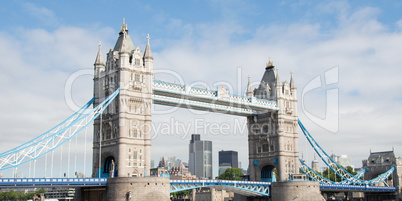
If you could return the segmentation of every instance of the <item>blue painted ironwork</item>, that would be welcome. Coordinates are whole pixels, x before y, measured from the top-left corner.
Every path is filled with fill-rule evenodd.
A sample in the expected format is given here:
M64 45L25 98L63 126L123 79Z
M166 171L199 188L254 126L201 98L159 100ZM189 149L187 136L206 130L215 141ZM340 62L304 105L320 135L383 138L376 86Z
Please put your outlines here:
M333 191L338 192L342 191L343 192L348 191L367 192L395 192L397 191L396 187L380 186L360 185L337 184L326 184L320 183L320 190L323 191Z
M246 194L257 196L270 196L270 189L271 183L269 182L244 181L225 180L170 180L171 188L170 193L172 193L186 190L199 188L206 187L219 186L228 188L232 188L242 192Z
M299 168L304 174L308 176L311 180L320 182L321 183L326 183L335 184L336 182L330 180L324 177L316 172L306 164L305 164L303 160L299 159L301 166Z
M5 188L26 187L24 188L31 187L74 187L95 186L106 186L107 182L107 178L4 178L0 179L0 188Z
M171 188L171 193L191 189L206 187L225 187L230 188L238 192L256 196L270 196L270 192L271 182L265 182L241 181L221 180L170 180ZM17 188L22 187L26 188L33 187L76 187L105 186L107 185L107 178L0 178L0 188ZM395 187L360 185L336 184L328 184L320 183L320 189L323 191L347 191L370 192L396 192L396 187Z
M396 167L392 167L391 169L375 178L370 180L361 180L360 177L364 174L365 170L356 175L353 175L347 171L340 165L335 162L321 147L315 140L303 125L299 119L298 121L299 125L303 132L306 138L315 151L326 165L335 173L342 178L342 181L338 182L322 180L323 177L316 177L310 174L311 173L318 175L320 175L310 168L306 169L301 166L302 171L308 175L308 176L314 180L320 181L322 183L335 183L348 184L369 185L374 185L382 182L387 186L389 185L385 181L388 176L392 174ZM330 165L321 154L323 154L332 162ZM304 166L308 167L305 163ZM332 167L332 163L335 167Z
M89 101L85 106L71 116L55 127L35 138L17 147L0 154L0 171L5 170L19 166L35 160L51 152L70 140L84 129L95 120L114 99L119 94L120 90L118 89L108 97L101 103L91 110L87 109L94 103L94 98Z

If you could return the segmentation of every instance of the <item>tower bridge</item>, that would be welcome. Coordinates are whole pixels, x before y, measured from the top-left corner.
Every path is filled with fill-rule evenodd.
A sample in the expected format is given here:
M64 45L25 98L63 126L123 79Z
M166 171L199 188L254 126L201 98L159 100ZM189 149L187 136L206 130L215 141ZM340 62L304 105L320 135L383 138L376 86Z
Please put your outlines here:
M94 65L94 98L68 119L47 132L20 146L0 154L0 170L14 168L35 160L53 151L70 140L90 124L94 124L92 175L91 179L56 178L0 179L0 187L67 186L83 187L94 186L103 187L103 198L109 200L128 200L137 195L138 200L169 200L169 192L206 187L228 188L245 195L260 196L271 196L277 200L286 200L291 196L301 196L305 200L321 200L319 190L328 191L353 191L383 193L392 193L400 191L399 163L390 164L374 177L366 180L360 178L364 171L354 177L334 161L326 162L324 158L328 156L298 119L297 102L297 91L292 73L289 81L281 81L279 74L272 61L267 62L260 84L256 89L252 89L249 78L245 96L230 94L224 87L212 90L171 83L153 79L153 60L149 35L144 52L135 47L128 33L127 25L123 23L116 44L106 55L106 63L103 57L100 44ZM247 117L249 158L249 181L226 181L216 180L170 181L166 178L150 177L151 145L151 104L159 104L242 116ZM298 127L300 127L310 144L328 167L343 179L342 183L328 180L307 166L302 160L299 164ZM299 170L307 176L309 181L290 181L296 178L304 178L298 174ZM394 177L394 186L390 186L384 182L392 173ZM277 170L277 182L274 182L273 169ZM386 186L375 186L380 183Z

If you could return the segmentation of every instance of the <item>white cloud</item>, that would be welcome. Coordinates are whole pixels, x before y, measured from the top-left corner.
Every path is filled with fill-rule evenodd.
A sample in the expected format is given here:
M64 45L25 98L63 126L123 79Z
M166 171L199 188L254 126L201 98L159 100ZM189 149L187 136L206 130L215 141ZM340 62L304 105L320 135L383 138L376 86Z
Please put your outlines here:
M255 31L254 37L242 43L228 40L242 27L238 24L205 24L196 27L200 37L186 37L181 41L177 41L157 54L155 58L155 68L172 68L189 82L201 80L211 84L223 80L230 82L236 89L237 66L242 66L243 72L241 76L243 80L241 87L245 87L247 74L251 74L252 80L257 81L261 79L264 70L264 66L270 56L280 70L282 81L289 78L289 73L292 69L300 93L305 84L316 76L335 66L339 66L339 83L335 86L339 87L340 118L339 133L334 135L311 123L299 108L299 116L312 133L329 153L342 154L347 154L354 159L354 164L360 167L360 160L368 156L370 147L374 151L390 150L396 143L391 139L396 137L401 127L397 121L400 117L400 109L394 108L401 102L396 100L396 93L401 91L402 82L399 78L402 73L400 66L402 59L397 54L402 51L401 33L390 31L376 19L380 10L371 7L363 8L351 13L347 5L342 4L337 11L341 17L335 28L329 32L321 28L320 24L297 23L288 25L262 26ZM312 94L307 104L317 114L325 114L325 90L321 90ZM217 151L226 146L228 142L223 141L219 144L219 137L213 136L218 141L214 145L214 160L217 160ZM230 143L242 141L241 138L225 136L221 139L230 139ZM153 143L155 149L166 141L156 139ZM219 118L212 115L203 117L213 122ZM360 92L355 97L349 96L352 89ZM247 160L247 155L240 159L245 164ZM186 139L182 146L185 150L188 143ZM163 121L160 117L154 116L155 121ZM397 155L402 155L402 150L396 149ZM303 152L304 146L302 142L300 152ZM218 33L216 38L210 33ZM243 141L243 146L247 146L247 141ZM173 115L182 116L181 112ZM338 146L341 144L348 144L348 146ZM192 117L183 117L183 120Z
M398 29L401 30L402 30L402 19L400 20L399 20L395 23Z
M50 10L44 7L39 6L33 3L27 2L20 2L21 5L24 10L32 16L43 22L47 25L57 25L58 23L57 17L54 15L53 11Z
M77 70L84 68L92 69L97 51L97 45L100 40L109 38L110 29L91 27L87 29L75 27L61 27L52 32L39 29L26 29L22 31L18 31L12 35L0 31L0 52L4 58L0 62L0 68L2 72L0 76L0 87L3 97L0 101L0 135L1 139L9 143L2 143L2 151L8 150L29 140L48 130L59 123L73 113L66 103L64 95L64 86L68 76ZM73 85L73 99L79 105L84 105L92 96L92 77L80 77ZM108 42L104 44L111 46Z

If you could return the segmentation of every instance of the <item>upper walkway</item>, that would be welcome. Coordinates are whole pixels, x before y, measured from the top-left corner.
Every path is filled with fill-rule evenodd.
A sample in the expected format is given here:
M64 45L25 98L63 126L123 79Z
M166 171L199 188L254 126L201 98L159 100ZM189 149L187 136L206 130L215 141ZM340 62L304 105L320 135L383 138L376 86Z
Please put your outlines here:
M254 97L237 96L237 95L230 94L223 88L219 89L216 91L193 87L186 85L182 85L155 80L153 82L153 99L154 103L158 104L174 106L186 108L230 114L242 116L249 116L257 113L257 111L275 111L279 110L276 101L270 100L258 99Z

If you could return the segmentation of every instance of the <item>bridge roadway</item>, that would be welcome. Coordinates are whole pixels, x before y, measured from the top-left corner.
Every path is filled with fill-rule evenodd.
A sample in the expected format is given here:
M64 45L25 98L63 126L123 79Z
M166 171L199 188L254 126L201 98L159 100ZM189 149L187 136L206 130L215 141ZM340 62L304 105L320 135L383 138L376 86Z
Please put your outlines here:
M180 191L205 187L211 187L213 186L217 189L223 189L233 191L233 192L248 196L270 196L271 182L243 181L221 180L170 180L171 188L171 193ZM56 187L82 187L103 186L107 186L107 178L0 178L0 188L24 188L35 187L39 188ZM346 185L338 184L320 184L320 190L323 191L349 192L353 191L358 192L396 192L396 187L378 186Z

